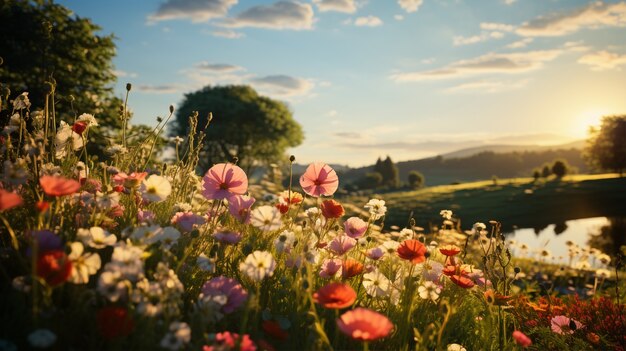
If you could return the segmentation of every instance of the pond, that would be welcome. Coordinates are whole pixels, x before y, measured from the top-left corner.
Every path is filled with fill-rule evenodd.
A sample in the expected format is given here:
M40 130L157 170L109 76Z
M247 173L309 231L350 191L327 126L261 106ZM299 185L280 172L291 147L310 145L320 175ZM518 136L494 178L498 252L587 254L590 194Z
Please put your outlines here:
M570 241L582 247L590 246L598 249L612 256L619 251L620 245L624 245L626 240L626 218L622 217L595 217L590 218L571 220L557 224L553 224L541 229L526 228L522 229L517 229L507 235L507 239L512 239L519 243L523 243L527 245L529 249L528 256L535 256L537 251L545 249L549 251L554 258L552 262L557 263L568 263L568 247L566 242ZM513 253L520 254L520 250L516 248Z

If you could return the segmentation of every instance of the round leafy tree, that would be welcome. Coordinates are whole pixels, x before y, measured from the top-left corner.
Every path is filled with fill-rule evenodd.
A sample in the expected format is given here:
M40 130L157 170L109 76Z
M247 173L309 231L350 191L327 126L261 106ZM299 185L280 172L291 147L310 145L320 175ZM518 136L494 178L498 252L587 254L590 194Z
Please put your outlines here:
M280 160L288 147L295 147L303 141L303 133L301 127L292 117L292 113L285 103L260 95L252 88L248 86L230 85L232 86L208 86L198 91L186 94L178 109L172 126L168 132L173 136L185 136L188 132L188 117L198 111L198 127L207 126L207 119L211 113L213 117L206 131L205 148L200 167L206 170L212 164L232 160L236 157L243 168L248 169L255 165L266 164Z
M602 118L602 122L599 129L594 128L590 130L590 137L587 142L585 153L586 159L594 168L602 170L611 170L622 174L626 168L626 115L615 115L613 116L606 116Z

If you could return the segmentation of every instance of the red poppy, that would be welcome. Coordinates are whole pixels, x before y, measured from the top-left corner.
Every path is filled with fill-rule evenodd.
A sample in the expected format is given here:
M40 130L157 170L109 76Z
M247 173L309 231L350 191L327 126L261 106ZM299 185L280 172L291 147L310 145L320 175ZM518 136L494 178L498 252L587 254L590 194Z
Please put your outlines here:
M457 271L457 266L453 265L448 265L442 270L442 274L443 274L450 277L450 276L454 275Z
M38 201L35 205L36 208L38 212L42 213L47 211L49 209L50 205L50 203L45 201Z
M132 318L128 313L126 308L115 306L108 306L98 310L96 317L98 328L100 333L105 339L109 340L130 335L134 328L134 322Z
M461 249L458 246L450 244L448 245L442 246L439 250L443 255L448 256L454 256L460 253Z
M414 264L416 264L424 262L426 258L426 254L427 250L424 244L418 240L412 239L403 241L399 247L398 246L397 252L400 258L407 260Z
M47 284L53 287L57 286L67 281L71 274L72 270L72 263L67 256L62 250L53 250L41 254L38 259L37 264L37 275L45 280Z
M457 285L462 288L472 288L475 284L472 279L461 273L462 274L457 274L450 276L450 279Z
M321 206L322 215L327 219L336 219L341 217L346 213L343 207L340 203L336 201L331 199L332 200L326 200L322 202Z
M78 121L74 123L71 129L76 133L80 135L85 131L88 125L86 122L80 121Z
M326 308L333 309L342 309L351 306L355 301L357 297L356 293L349 285L337 282L331 283L321 288L313 294L314 301Z
M508 303L511 298L511 296L507 296L500 294L496 292L492 289L489 289L483 293L484 297L488 304L499 306L504 306L508 304Z
M515 330L512 334L512 336L517 344L521 346L523 348L525 348L531 345L532 343L531 339L523 333L521 331Z
M364 269L364 265L359 262L355 260L351 259L348 259L343 262L342 267L342 278L344 279L348 279L362 273Z
M289 205L286 203L284 203L280 202L282 203L278 203L274 206L280 211L281 214L286 214L289 210Z
M23 202L22 198L18 194L11 192L9 192L3 189L0 189L0 212L2 212L17 206L21 205Z
M268 320L264 320L262 324L262 328L264 331L266 333L272 337L279 340L283 341L287 339L289 335L286 331L281 328L280 324L275 321Z
M340 330L345 334L356 340L365 341L373 341L388 336L393 328L393 323L385 316L381 314L365 308L357 308L343 314L337 321L337 324Z
M50 196L61 196L68 195L72 194L76 192L80 189L80 184L78 181L60 176L55 176L43 175L39 180L40 185L45 193Z

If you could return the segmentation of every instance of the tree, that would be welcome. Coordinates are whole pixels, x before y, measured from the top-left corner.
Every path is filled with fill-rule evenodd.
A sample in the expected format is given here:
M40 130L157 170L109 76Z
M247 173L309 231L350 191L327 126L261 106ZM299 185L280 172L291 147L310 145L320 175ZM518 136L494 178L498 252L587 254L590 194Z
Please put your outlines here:
M359 180L358 185L360 188L365 189L374 189L378 187L382 184L383 179L381 174L377 172L371 172L366 174L365 175L365 176Z
M51 1L36 0L32 1L0 1L0 57L0 82L3 98L8 90L9 94L8 100L12 99L24 92L28 92L32 111L44 108L48 96L50 110L54 106L57 124L62 120L71 124L75 117L83 113L93 114L98 121L99 126L90 130L88 148L90 155L103 155L109 139L115 137L122 127L120 116L121 99L114 97L112 84L116 78L113 72L112 60L115 54L114 35L96 35L102 29L87 19L76 16L68 9ZM5 122L11 109L0 112L0 120Z
M586 160L593 168L603 170L609 170L617 172L622 176L625 168L626 170L626 115L615 115L611 116L603 116L600 129L590 128L590 135L584 152Z
M550 166L546 164L546 165L543 166L541 174L542 177L545 178L549 177L552 173Z
M567 174L569 172L570 168L568 164L567 165L567 161L561 159L555 161L552 166L551 169L552 173L557 176L555 177L561 178Z
M541 176L541 174L539 170L537 169L536 168L533 172L532 176L533 176L535 183Z
M397 187L399 184L399 171L397 166L396 166L388 155L384 161L378 158L374 167L374 172L379 173L382 177L382 186Z
M408 183L411 187L416 189L422 187L424 184L424 176L419 172L414 170L409 172L408 177Z
M209 126L205 131L206 135L203 162L200 167L206 170L212 164L232 160L237 157L241 166L248 170L257 162L268 164L272 162L277 162L284 154L287 148L299 145L303 139L303 133L300 125L292 118L292 114L286 104L260 95L252 87L231 85L232 86L207 86L198 91L186 94L176 113L175 119L169 132L170 136L182 136L188 134L188 118L194 111L198 111L198 126L202 127L207 125L209 114L213 116Z

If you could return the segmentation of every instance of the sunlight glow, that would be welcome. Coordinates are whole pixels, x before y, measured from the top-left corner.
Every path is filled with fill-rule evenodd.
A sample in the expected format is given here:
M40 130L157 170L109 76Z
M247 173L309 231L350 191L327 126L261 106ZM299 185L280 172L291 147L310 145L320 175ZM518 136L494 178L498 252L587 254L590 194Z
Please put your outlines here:
M588 132L590 127L599 127L603 116L615 114L616 113L607 108L590 108L582 111L576 118L572 124L572 133L577 137L588 137Z

